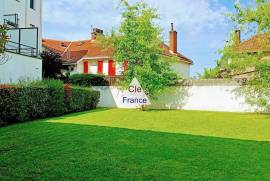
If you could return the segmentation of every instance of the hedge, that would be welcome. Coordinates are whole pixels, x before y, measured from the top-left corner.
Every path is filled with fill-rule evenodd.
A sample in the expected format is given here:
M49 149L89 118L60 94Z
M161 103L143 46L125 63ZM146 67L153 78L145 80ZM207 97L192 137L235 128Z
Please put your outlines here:
M13 123L28 121L43 118L63 115L63 114L89 110L96 108L97 104L98 104L100 95L98 91L93 91L95 90L76 87L70 87L67 89L62 86L62 87L34 85L19 87L15 86L13 87L6 87L0 88L0 125L12 124Z
M100 75L86 74L74 74L68 78L68 83L75 85L87 87L96 86L109 86L109 84L108 80L106 80L104 75Z
M90 110L95 108L99 101L99 99L100 95L98 91L90 91L92 92L91 94L87 93L91 90L84 88L76 87L71 89L71 95L72 95L68 100L66 104L67 106L68 112L79 112L85 110Z

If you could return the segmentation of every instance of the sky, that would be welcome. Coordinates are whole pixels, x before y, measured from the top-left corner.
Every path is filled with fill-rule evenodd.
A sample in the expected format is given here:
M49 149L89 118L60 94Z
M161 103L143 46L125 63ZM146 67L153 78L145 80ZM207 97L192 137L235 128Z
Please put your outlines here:
M145 0L150 6L156 8L160 17L159 23L163 29L163 35L165 43L169 43L169 37L170 23L174 23L175 28L178 33L178 51L195 62L191 69L191 75L195 76L199 73L203 72L204 68L209 68L214 67L219 56L217 50L222 48L228 39L229 32L233 30L234 26L224 14L234 11L233 0ZM121 22L121 12L119 8L119 0L44 0L43 19L44 17L43 32L43 38L57 39L62 40L82 40L90 38L91 27L104 29L105 33L110 33L113 28L117 28ZM246 5L251 3L253 0L242 0L242 3ZM131 3L137 0L130 0Z

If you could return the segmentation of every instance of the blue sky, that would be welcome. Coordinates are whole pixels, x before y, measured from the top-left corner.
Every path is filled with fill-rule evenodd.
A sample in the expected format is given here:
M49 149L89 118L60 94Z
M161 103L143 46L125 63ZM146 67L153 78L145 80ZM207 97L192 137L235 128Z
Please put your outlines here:
M159 24L163 27L164 31L163 35L165 42L168 42L169 31L171 22L175 23L175 28L178 32L178 48L180 52L194 61L194 64L191 69L192 77L199 73L203 72L203 69L215 66L216 59L218 58L217 50L221 48L227 40L229 32L232 30L233 26L227 18L222 14L234 11L233 10L233 0L144 0L152 6L158 9L158 12L161 18ZM100 28L109 33L113 27L117 28L121 21L120 11L118 7L119 0L45 0L43 14L44 19L43 32L43 37L45 38L69 40L80 40L90 38L90 34L91 26ZM243 0L245 4L252 2L252 0ZM133 3L135 0L131 0Z

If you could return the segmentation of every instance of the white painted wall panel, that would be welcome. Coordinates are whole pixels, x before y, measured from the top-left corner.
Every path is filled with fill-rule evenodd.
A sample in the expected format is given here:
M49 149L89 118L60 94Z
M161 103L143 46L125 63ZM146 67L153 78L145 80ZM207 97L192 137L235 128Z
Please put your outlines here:
M238 86L231 86L221 85L219 86L184 86L174 87L167 90L164 94L159 96L159 100L151 101L152 105L150 106L155 109L172 109L195 110L211 111L238 112L253 112L257 109L245 103L244 97L238 97L234 91ZM101 107L107 107L130 108L137 108L133 105L122 104L122 99L123 91L115 87L94 87L94 89L101 91L101 100L98 106ZM124 95L128 93L127 91L124 91Z
M89 73L92 74L97 74L98 72L98 62L96 61L89 61L89 65L88 63L89 69Z
M12 53L5 53L9 56L9 60L6 64L0 65L0 83L16 83L21 80L41 80L42 78L42 61L41 59L24 56Z
M109 67L108 60L104 60L103 63L103 73L104 75L108 75L108 74Z
M180 62L178 63L172 63L171 68L174 72L175 72L182 78L186 79L190 78L190 65L185 63Z

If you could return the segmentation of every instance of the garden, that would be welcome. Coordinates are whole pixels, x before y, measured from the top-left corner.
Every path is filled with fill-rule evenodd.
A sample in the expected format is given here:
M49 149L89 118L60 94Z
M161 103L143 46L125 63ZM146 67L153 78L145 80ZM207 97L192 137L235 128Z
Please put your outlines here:
M260 53L240 53L235 51L234 36L231 40L221 53L221 58L214 69L207 69L201 77L208 78L227 78L233 73L240 73L250 66L255 67L255 76L246 80L245 85L250 90L239 93L244 95L247 102L260 107L266 113L237 113L175 110L154 110L144 105L137 109L97 108L100 100L100 92L94 90L91 86L108 86L109 82L101 75L69 75L63 76L61 69L61 55L51 52L44 52L40 55L43 60L43 81L22 81L17 84L0 85L0 180L238 180L268 180L270 176L270 119L269 82L270 78L269 69L269 61L260 61L265 55ZM143 89L151 100L155 100L164 90L170 86L177 85L183 81L176 73L172 71L164 59L173 59L173 57L164 57L160 49L161 37L160 27L154 23L158 18L156 10L141 2L131 6L127 1L120 1L123 9L122 17L123 21L118 31L106 36L96 38L105 48L114 47L114 57L116 61L122 63L128 59L128 70L124 72L118 86L125 89L135 77L139 80ZM265 19L269 13L269 2L257 0L256 4L259 9L243 11L240 6L236 6L237 14L231 17L240 25L253 23L257 21L259 32L269 32L269 19ZM124 101L131 103L144 103L144 100L135 100L124 97ZM5 27L1 27L0 35L5 33ZM7 40L2 38L0 45L4 45ZM4 53L4 46L0 46L0 53ZM251 57L252 62L244 62ZM230 63L227 58L232 58Z
M270 176L270 157L269 153L270 147L270 123L268 115L213 112L187 111L147 111L123 109L116 109L100 108L87 112L77 113L4 127L0 131L0 180L267 180Z

